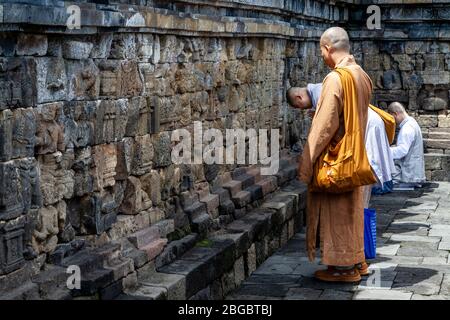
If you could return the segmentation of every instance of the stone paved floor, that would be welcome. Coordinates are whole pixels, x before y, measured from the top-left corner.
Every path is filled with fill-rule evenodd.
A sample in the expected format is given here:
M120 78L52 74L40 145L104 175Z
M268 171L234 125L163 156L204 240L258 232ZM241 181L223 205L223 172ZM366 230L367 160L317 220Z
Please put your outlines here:
M450 300L450 183L439 182L430 184L421 190L396 192L381 196L372 196L371 206L377 210L377 258L370 261L371 275L363 278L359 284L341 284L320 282L313 278L314 271L325 266L319 264L319 259L314 263L309 263L306 256L304 234L298 233L287 244L268 259L236 290L227 297L227 299L297 299L301 300L322 299L339 299L343 300L356 299L441 299Z

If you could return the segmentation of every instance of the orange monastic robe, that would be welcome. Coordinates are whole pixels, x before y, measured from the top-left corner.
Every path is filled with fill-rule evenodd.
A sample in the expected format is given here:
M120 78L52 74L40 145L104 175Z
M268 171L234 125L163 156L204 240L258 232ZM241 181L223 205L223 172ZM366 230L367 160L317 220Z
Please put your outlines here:
M340 194L335 194L315 192L308 192L307 209L307 234L306 238L308 255L311 261L315 258L316 239L318 228L320 232L320 246L323 264L335 266L349 266L364 261L364 240L363 191L364 187L358 187L352 191ZM322 91L303 152L300 157L299 168L299 179L308 184L311 184L314 163L329 144L335 144L343 137L345 130L343 114L343 91L339 75L335 72L331 72L324 78ZM353 56L347 55L335 67L344 67L350 70L354 80L358 99L358 107L361 130L365 133L368 115L368 107L372 92L372 83L369 77L360 66L356 64Z

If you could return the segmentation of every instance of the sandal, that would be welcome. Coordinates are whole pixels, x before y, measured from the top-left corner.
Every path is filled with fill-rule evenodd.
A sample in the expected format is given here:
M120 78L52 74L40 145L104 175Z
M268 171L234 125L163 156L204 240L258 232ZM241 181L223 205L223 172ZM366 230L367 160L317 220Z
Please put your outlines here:
M325 270L319 270L315 272L315 276L318 280L330 282L357 282L361 281L361 276L357 269L358 268L353 268L346 270L339 270L334 267L330 266Z
M363 261L363 262L356 265L356 267L358 271L361 276L366 276L370 274L369 268L369 264L365 261Z

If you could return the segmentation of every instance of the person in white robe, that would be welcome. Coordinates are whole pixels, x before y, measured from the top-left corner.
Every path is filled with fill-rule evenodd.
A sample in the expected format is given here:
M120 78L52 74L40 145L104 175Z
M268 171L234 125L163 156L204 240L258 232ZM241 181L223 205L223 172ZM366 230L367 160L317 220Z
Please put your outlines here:
M367 209L370 199L370 193L381 194L392 191L392 176L395 171L395 167L392 154L387 136L384 122L376 112L369 108L365 143L367 155L371 166L379 182L373 186L372 191L369 187L364 197L365 206ZM316 84L308 84L306 88L294 87L288 90L287 95L287 102L293 107L303 109L310 109L315 110L316 104L319 99L322 87L321 83Z
M388 107L388 112L394 116L397 125L399 129L396 145L391 147L397 171L393 176L394 185L398 185L401 187L421 187L426 180L425 173L423 139L421 130L416 120L407 114L403 105L398 102L393 102Z

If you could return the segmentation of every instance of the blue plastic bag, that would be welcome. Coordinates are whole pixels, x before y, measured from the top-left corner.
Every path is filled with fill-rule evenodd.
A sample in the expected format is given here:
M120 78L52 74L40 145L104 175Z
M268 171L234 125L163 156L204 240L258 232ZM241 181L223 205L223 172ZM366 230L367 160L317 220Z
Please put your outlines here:
M376 213L374 209L369 209L365 208L364 211L364 247L365 255L366 259L371 259L375 258L376 254Z

